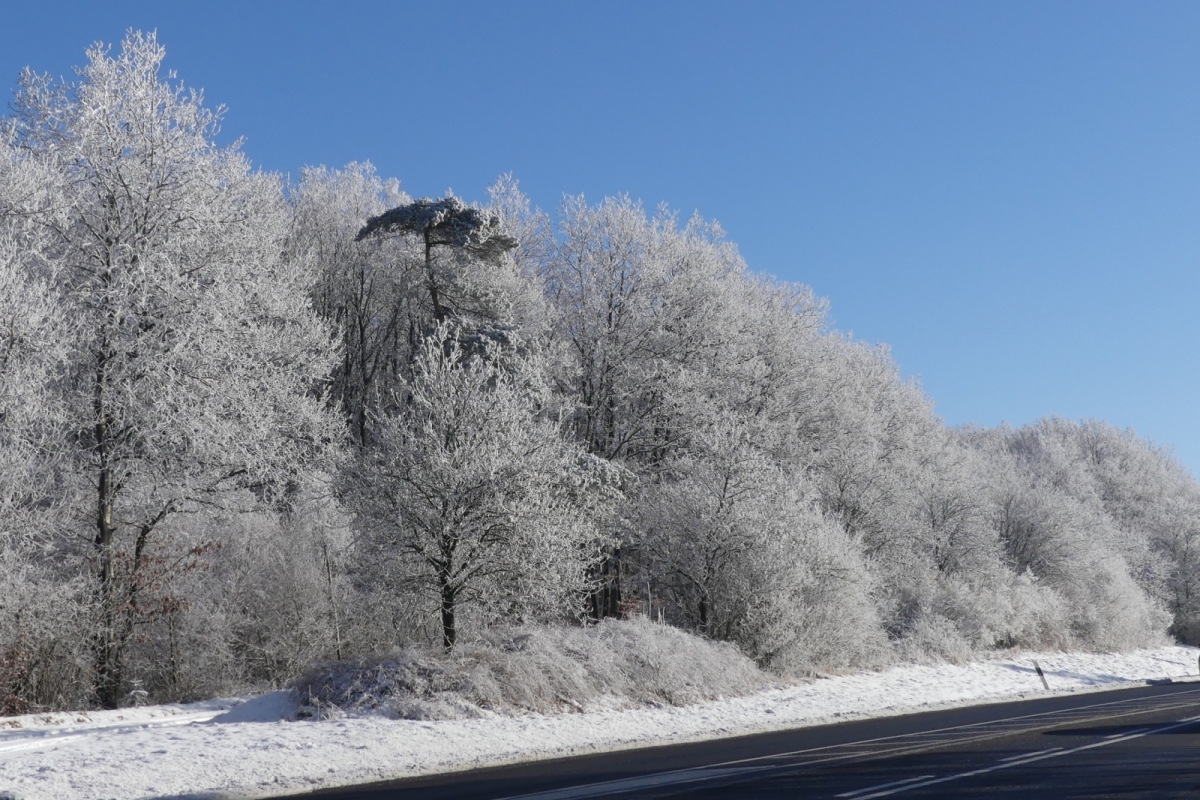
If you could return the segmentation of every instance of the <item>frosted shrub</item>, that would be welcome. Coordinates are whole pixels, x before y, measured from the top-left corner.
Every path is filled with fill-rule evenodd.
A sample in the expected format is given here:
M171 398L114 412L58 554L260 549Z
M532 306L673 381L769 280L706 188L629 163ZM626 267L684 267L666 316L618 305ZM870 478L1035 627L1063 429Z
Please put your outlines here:
M1027 573L1017 577L1017 585L1012 594L1014 605L1012 641L1031 647L1059 649L1067 649L1071 643L1069 617L1070 611L1064 598L1050 587L1034 583L1032 577Z
M1027 570L1019 575L1010 576L1002 596L1006 602L1004 609L1004 618L993 647L1022 647L1046 650L1064 650L1070 648L1072 640L1070 625L1069 608L1061 595L1053 589L1039 581Z
M768 685L769 679L731 645L711 642L639 617L626 621L607 620L595 626L570 628L533 626L494 630L475 640L460 642L451 654L436 648L407 648L386 657L352 662L336 662L312 669L293 684L300 700L314 709L334 706L346 711L378 711L407 718L430 719L533 712L548 713L578 711L597 704L608 706L681 705L719 697L745 694Z
M811 506L787 496L765 500L779 514L777 527L768 529L770 535L755 559L755 569L747 577L747 584L758 587L749 601L746 616L732 629L732 639L763 665L778 673L801 675L879 665L890 659L885 638L871 595L872 582L860 555L843 529Z
M1072 605L1071 624L1077 641L1087 648L1102 651L1118 651L1163 644L1169 616L1149 598L1128 574L1126 566L1114 555L1079 560L1073 579L1062 588Z
M953 623L961 636L966 640L972 649L990 648L1000 637L1009 608L1008 598L1005 591L1008 587L980 576L973 581L960 576L949 576L940 581L931 606L938 615Z
M923 613L896 643L897 654L902 660L923 663L946 661L953 663L961 663L971 660L974 654L970 641L959 629L955 622L935 612Z
M187 644L198 649L185 660L204 664L214 675L229 676L225 691L277 688L309 663L339 657L339 648L350 641L350 587L348 577L351 544L346 515L325 492L327 485L316 479L296 489L288 511L282 514L264 512L213 519L213 527L223 531L227 540L212 558L212 571L191 575L188 608L156 629L161 664L172 648ZM196 681L217 680L201 667L191 679L172 678L185 697ZM219 593L207 587L209 583L222 587Z
M0 658L0 715L87 705L90 671L89 628L93 610L87 603L82 581L67 579L42 566L21 562L16 553L0 550Z
M953 623L961 636L977 652L998 648L1016 647L1065 648L1071 642L1070 622L1063 600L1054 590L1042 585L1029 573L1018 576L1004 570L995 570L988 574L946 576L939 581L930 607L934 613Z
M782 673L801 674L875 664L885 659L886 644L871 598L872 582L858 548L843 528L805 496L805 478L782 470L752 440L753 433L728 414L713 421L697 438L691 454L676 459L670 471L641 499L634 537L644 541L637 583L645 581L647 600L665 603L667 616L710 638L733 642L762 665Z

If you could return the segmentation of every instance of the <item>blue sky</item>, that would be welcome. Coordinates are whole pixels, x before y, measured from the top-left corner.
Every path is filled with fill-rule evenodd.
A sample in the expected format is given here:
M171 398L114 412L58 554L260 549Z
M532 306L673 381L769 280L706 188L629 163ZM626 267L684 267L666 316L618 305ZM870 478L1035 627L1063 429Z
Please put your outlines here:
M7 8L0 32L0 73L12 86L21 67L66 75L92 41L118 42L126 28L156 29L180 78L227 108L223 137L245 136L245 152L264 169L295 173L303 165L369 160L415 196L454 192L476 200L499 174L512 171L538 206L554 208L566 192L595 198L620 193L720 220L753 269L808 284L831 301L834 324L861 339L887 343L906 374L918 376L946 423L1023 424L1044 415L1104 419L1172 447L1194 475L1200 475L1200 431L1194 412L1200 382L1200 3L1017 2L543 2L337 3L40 3Z

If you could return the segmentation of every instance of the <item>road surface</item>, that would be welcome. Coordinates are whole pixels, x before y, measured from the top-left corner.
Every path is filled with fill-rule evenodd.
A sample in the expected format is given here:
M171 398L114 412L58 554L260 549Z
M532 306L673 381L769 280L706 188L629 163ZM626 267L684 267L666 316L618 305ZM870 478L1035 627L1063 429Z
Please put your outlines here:
M849 800L986 797L1071 799L1080 798L1200 797L1200 684L1165 683L1117 691L1039 699L868 720L699 743L601 754L322 791L295 797L349 800L452 800L466 798L538 800L581 800L585 798L684 798L688 800L798 798Z

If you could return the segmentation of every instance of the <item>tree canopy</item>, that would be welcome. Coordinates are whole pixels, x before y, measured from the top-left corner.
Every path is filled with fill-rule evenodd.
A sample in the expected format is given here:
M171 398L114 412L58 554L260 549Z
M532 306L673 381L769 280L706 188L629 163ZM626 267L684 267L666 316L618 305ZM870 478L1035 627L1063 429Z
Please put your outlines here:
M501 177L485 204L410 198L367 164L304 169L295 185L253 168L239 148L214 142L219 117L198 93L159 75L164 52L153 35L129 34L116 53L96 45L70 82L25 72L0 142L0 712L190 698L284 684L308 663L416 643L451 649L521 624L587 625L602 617L640 615L736 646L763 666L790 675L878 666L897 660L963 659L1009 646L1123 650L1164 640L1200 642L1200 487L1167 450L1102 421L1049 418L1018 428L947 428L918 384L904 380L886 348L868 346L830 328L826 303L806 287L752 272L715 222L646 210L629 198L569 198L552 214L532 208L511 176Z

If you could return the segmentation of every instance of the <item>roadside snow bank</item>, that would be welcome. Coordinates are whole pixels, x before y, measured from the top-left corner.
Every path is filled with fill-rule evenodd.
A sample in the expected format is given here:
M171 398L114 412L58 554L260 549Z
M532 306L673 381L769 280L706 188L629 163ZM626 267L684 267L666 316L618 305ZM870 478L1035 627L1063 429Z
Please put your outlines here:
M688 706L510 717L492 714L482 718L439 721L394 720L378 715L322 721L284 721L294 710L290 698L276 693L235 705L226 700L191 706L153 707L79 715L41 715L0 719L0 794L24 800L66 800L70 798L217 797L262 797L317 788L529 760L735 735L950 706L1045 695L1032 663L1037 658L1054 693L1093 691L1151 679L1197 677L1197 648L1175 646L1123 654L1027 653L965 665L901 666L881 672L822 679L806 684Z

